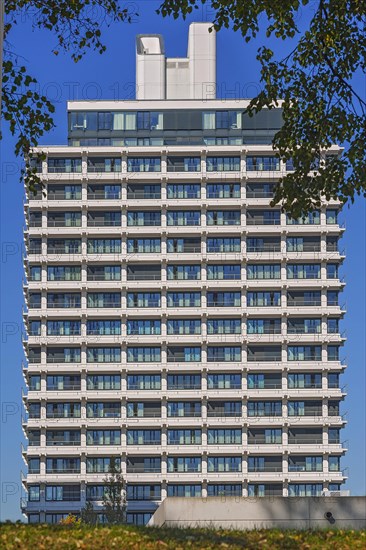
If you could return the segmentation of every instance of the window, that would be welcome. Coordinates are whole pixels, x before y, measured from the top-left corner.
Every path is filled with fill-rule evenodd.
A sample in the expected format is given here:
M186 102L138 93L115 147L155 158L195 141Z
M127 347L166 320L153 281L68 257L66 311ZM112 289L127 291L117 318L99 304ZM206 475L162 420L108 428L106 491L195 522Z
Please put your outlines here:
M94 403L92 402L87 402L86 407L87 418L121 418L121 406L120 402L105 402L107 403L99 402Z
M206 189L206 193L207 199L214 198L240 198L241 194L240 187L240 183L224 183L212 184L208 183Z
M167 384L168 390L174 390L178 389L182 390L187 389L201 389L201 375L192 374L176 375L172 374L168 374L167 380Z
M337 279L338 277L338 264L327 264L327 279Z
M48 172L53 173L81 173L81 158L48 158Z
M326 223L329 224L337 224L338 222L337 218L338 214L338 211L334 209L327 209L326 212Z
M121 389L121 375L112 375L106 374L104 375L87 375L87 390L117 390Z
M160 347L127 347L127 362L161 362L161 351Z
M121 308L121 297L120 293L87 293L87 308Z
M127 239L127 253L161 253L161 239L141 238L143 239Z
M242 497L242 484L211 484L209 483L207 487L207 496L216 497L220 496L225 497L225 496L234 497Z
M167 497L201 497L202 492L201 485L178 485L168 484L167 489Z
M134 211L129 210L127 214L127 226L161 226L161 212L151 211L152 212L142 211L142 212Z
M235 319L224 319L208 318L207 321L207 334L241 334L241 318Z
M260 417L264 416L269 417L275 416L278 417L282 416L282 401L248 401L248 417Z
M87 430L86 435L86 441L87 445L95 445L99 446L110 445L121 445L121 430L106 430Z
M238 346L234 347L213 347L207 347L207 362L241 362L241 347Z
M327 349L328 353L328 361L339 361L339 346L335 345L328 345Z
M86 325L87 331L87 335L102 335L100 336L109 335L121 335L121 320L95 320L89 319Z
M241 307L241 292L215 292L209 291L211 292L207 292L207 307Z
M81 281L81 266L48 266L47 271L47 281Z
M247 334L281 334L281 319L247 319Z
M31 266L29 269L29 281L41 281L42 274L42 270L41 266Z
M127 335L146 335L161 334L161 320L133 320L129 319L127 322Z
M198 292L167 292L167 307L200 307L201 303L201 294Z
M328 461L329 467L329 471L331 472L335 471L336 472L340 471L340 456L329 456Z
M127 308L142 308L157 307L161 307L161 293L156 293L143 292L139 293L127 293Z
M281 296L280 292L247 292L247 306L250 307L273 307L273 306L277 307L281 305Z
M167 352L167 358L168 362L201 362L201 347L191 347L187 346L185 347L168 347Z
M201 169L201 157L175 157L169 156L167 159L167 172L199 172Z
M168 445L184 445L197 444L195 445L201 444L201 438L202 434L200 429L168 429L167 436L167 441Z
M201 280L201 265L177 265L169 264L166 269L167 273L167 280Z
M161 489L160 485L137 485L127 484L127 501L137 501L141 500L145 501L154 500L161 500Z
M167 184L167 199L191 199L200 198L201 194L201 188L199 184Z
M145 374L147 375L128 375L127 380L127 390L133 390L135 389L140 390L161 390L161 375L151 375Z
M59 321L47 321L47 335L57 336L61 336L80 335L81 333L81 321L72 320L72 321L65 320Z
M207 172L235 171L240 171L240 157L207 157L206 165L207 167Z
M288 361L321 361L321 346L288 346L288 351L287 355Z
M322 495L323 485L321 484L292 484L290 483L288 487L288 493L289 497L300 497L304 496L311 497L318 497Z
M28 487L28 500L31 502L40 501L40 487L39 485L33 486L32 485Z
M175 472L183 473L190 472L201 472L201 457L167 457L167 469L168 473Z
M280 225L281 221L281 214L279 210L247 210L247 217L246 221L247 225Z
M208 472L242 472L242 461L241 456L216 456L208 455L207 460L207 468Z
M113 348L102 347L98 348L87 348L87 363L121 363L121 349L116 347L117 348Z
M210 210L212 211L207 211L207 225L211 226L226 225L240 225L241 221L241 214L240 210L234 211L226 210L220 211L216 211Z
M275 157L264 157L248 156L246 160L246 165L247 171L276 171L280 170L280 159Z
M108 473L112 462L117 471L120 471L121 467L121 457L89 457L89 455L86 459L86 473Z
M233 264L235 265L227 264L218 265L214 264L208 264L206 270L207 268L207 280L241 280L241 268L240 264Z
M226 445L235 444L240 445L242 442L242 433L240 429L208 429L208 433L207 437L209 445Z
M128 172L161 172L161 159L157 157L140 158L138 157L134 158L129 156L127 163L127 168Z
M116 253L121 254L121 239L88 239L87 244L87 250L88 254L107 254Z
M167 226L197 226L201 225L201 216L200 211L167 211Z
M59 486L46 486L46 501L80 501L80 485L67 485L63 486L61 485Z
M201 417L201 402L180 402L168 401L167 406L167 417Z
M281 279L281 268L280 264L247 264L247 279Z
M161 430L127 430L127 445L161 445Z
M81 390L81 379L80 375L47 375L47 391L61 390Z
M291 218L287 213L287 222L286 220L287 225L311 225L320 224L320 212L318 211L313 211L297 219Z
M241 389L242 385L241 374L235 374L227 373L223 374L219 373L208 373L207 378L207 385L208 389Z
M207 242L206 246L207 250L207 253L230 252L239 252L240 254L241 248L241 238L207 238Z
M201 319L171 319L167 318L167 334L201 334Z
M287 279L320 279L321 275L321 268L320 264L287 264Z

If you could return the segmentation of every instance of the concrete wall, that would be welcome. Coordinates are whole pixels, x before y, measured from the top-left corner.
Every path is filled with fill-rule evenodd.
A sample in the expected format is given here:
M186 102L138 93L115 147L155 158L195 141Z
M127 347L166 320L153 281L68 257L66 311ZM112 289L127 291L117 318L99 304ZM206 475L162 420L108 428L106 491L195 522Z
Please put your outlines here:
M297 529L339 529L366 529L366 497L305 497L297 498L282 497L240 498L231 497L221 498L212 497L207 499L193 498L168 498L164 500L149 522L148 526L185 527L206 527L243 529L266 528ZM331 514L328 520L326 513Z

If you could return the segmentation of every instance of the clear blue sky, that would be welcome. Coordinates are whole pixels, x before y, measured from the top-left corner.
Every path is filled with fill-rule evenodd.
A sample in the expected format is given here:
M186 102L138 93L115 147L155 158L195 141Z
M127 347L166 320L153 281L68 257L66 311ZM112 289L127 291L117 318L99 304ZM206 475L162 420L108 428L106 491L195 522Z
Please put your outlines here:
M79 64L74 64L67 55L61 54L57 57L51 54L51 48L56 44L53 35L48 32L32 31L31 17L21 20L11 39L14 50L25 57L29 70L38 80L42 92L56 102L55 129L41 141L45 144L66 144L66 101L70 99L125 99L134 97L135 65L135 35L141 33L163 33L168 57L186 56L188 22L161 19L153 10L160 4L154 0L139 0L125 3L136 8L141 16L131 24L120 24L105 30L104 37L108 51L102 56L91 51ZM1 238L2 244L1 317L2 339L1 362L1 394L2 406L1 431L1 519L20 519L19 499L21 495L20 472L25 469L21 456L21 444L24 440L21 428L21 389L23 382L21 366L23 358L21 339L23 294L22 289L23 269L22 264L23 242L23 189L19 179L20 161L13 155L14 141L5 128L1 149ZM342 216L348 228L341 244L346 248L347 258L342 270L347 282L344 298L348 311L341 328L347 331L348 340L342 352L349 366L342 378L342 384L348 384L348 396L343 406L343 412L348 411L348 424L341 439L349 441L349 452L343 460L343 467L349 466L349 479L347 486L354 495L365 494L365 294L365 199L358 199L354 205L345 208ZM258 63L255 58L256 50L263 37L248 46L238 34L226 30L219 33L217 39L219 96L253 97L260 88ZM191 20L200 21L212 20L210 7L198 10ZM364 79L355 83L364 95ZM284 52L290 46L282 43L275 46ZM307 21L304 12L298 19L300 26Z

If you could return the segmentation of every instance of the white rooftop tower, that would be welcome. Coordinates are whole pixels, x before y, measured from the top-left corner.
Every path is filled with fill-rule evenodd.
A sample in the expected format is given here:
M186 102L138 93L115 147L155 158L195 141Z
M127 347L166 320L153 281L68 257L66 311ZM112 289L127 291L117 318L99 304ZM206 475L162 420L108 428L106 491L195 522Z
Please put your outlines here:
M159 35L138 35L136 41L136 96L138 100L154 99L158 100L169 99L216 99L216 35L214 29L210 33L211 23L192 23L189 28L188 50L186 58L166 58L165 54L163 37Z

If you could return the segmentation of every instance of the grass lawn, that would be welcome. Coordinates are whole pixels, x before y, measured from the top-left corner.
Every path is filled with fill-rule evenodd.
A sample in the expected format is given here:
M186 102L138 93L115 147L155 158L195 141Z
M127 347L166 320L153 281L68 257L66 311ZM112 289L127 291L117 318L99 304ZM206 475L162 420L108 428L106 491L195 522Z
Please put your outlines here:
M97 550L101 549L116 550L132 549L136 550L151 549L155 550L218 549L279 549L310 550L317 549L322 550L359 549L366 550L366 531L283 531L275 530L239 531L200 529L177 529L149 528L132 526L100 527L96 528L40 525L12 524L2 524L0 528L0 550L26 549L35 550L85 549Z

